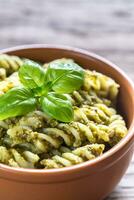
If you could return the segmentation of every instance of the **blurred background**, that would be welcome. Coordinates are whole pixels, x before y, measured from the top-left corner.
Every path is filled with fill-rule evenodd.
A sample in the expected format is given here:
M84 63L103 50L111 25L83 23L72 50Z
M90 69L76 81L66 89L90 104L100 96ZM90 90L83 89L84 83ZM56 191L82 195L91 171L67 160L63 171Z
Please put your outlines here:
M58 44L63 44L82 48L96 53L110 60L116 64L121 68L134 80L134 0L0 0L0 49L18 45L41 43ZM134 200L134 162L133 162L124 178L116 189L107 200Z

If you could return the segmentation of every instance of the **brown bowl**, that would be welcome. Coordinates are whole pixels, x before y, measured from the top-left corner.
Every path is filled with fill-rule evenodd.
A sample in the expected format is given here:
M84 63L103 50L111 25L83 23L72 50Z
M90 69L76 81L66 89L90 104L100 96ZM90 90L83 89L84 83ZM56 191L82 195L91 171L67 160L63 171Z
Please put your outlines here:
M75 200L73 199L81 200L82 198L86 200L99 200L104 198L111 192L121 179L127 169L132 157L134 144L134 89L132 83L122 71L110 62L96 55L83 50L69 47L45 45L33 45L29 46L24 46L2 50L1 49L0 53L6 53L19 56L41 61L42 62L48 62L54 59L65 57L74 59L78 63L85 68L94 69L111 77L117 81L121 85L118 103L118 107L125 117L129 131L126 137L110 150L94 160L73 166L60 169L38 170L18 168L12 168L3 164L0 164L0 200L8 200L6 199L14 200L52 200L56 199L61 200Z

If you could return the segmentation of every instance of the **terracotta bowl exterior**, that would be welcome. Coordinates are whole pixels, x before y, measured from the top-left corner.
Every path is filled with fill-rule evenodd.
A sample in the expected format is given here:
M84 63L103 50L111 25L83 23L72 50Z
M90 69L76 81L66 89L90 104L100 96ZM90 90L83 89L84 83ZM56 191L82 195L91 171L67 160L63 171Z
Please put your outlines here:
M74 59L79 64L85 68L95 70L103 73L115 79L120 85L120 92L118 100L118 108L121 112L126 120L129 131L126 137L119 142L116 146L101 156L94 160L70 167L59 169L43 170L19 169L0 164L0 200L49 200L75 200L73 199L81 200L82 198L85 200L100 200L107 196L115 187L119 182L127 169L132 157L134 146L134 90L133 85L124 73L113 64L101 57L83 50L69 47L46 45L31 45L29 46L24 46L2 50L1 49L0 53L6 53L44 62L48 62L52 60L65 57Z

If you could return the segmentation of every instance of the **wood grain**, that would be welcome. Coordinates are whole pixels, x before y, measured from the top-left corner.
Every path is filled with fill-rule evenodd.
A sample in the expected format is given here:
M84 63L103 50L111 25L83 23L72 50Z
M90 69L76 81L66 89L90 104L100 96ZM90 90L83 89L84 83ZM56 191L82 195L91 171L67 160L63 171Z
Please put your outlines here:
M21 1L17 0L0 0L0 49L7 47L25 44L41 43L62 44L80 47L92 51L109 59L115 63L121 68L134 80L134 0L83 0L25 0ZM134 159L127 172L120 183L115 190L106 200L134 200Z

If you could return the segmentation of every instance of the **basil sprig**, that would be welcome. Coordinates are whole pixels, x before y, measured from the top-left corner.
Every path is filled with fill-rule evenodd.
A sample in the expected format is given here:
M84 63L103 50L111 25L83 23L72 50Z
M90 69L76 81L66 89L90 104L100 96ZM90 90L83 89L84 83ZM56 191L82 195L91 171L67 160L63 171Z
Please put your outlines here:
M23 115L36 109L37 107L41 109L49 116L63 122L69 122L73 120L73 110L70 99L69 99L67 94L79 89L83 83L84 75L84 70L80 66L73 62L68 63L56 62L51 62L46 70L37 63L30 60L26 60L20 68L18 73L20 81L23 86L14 88L10 90L5 94L0 97L0 120L6 119L12 117Z

